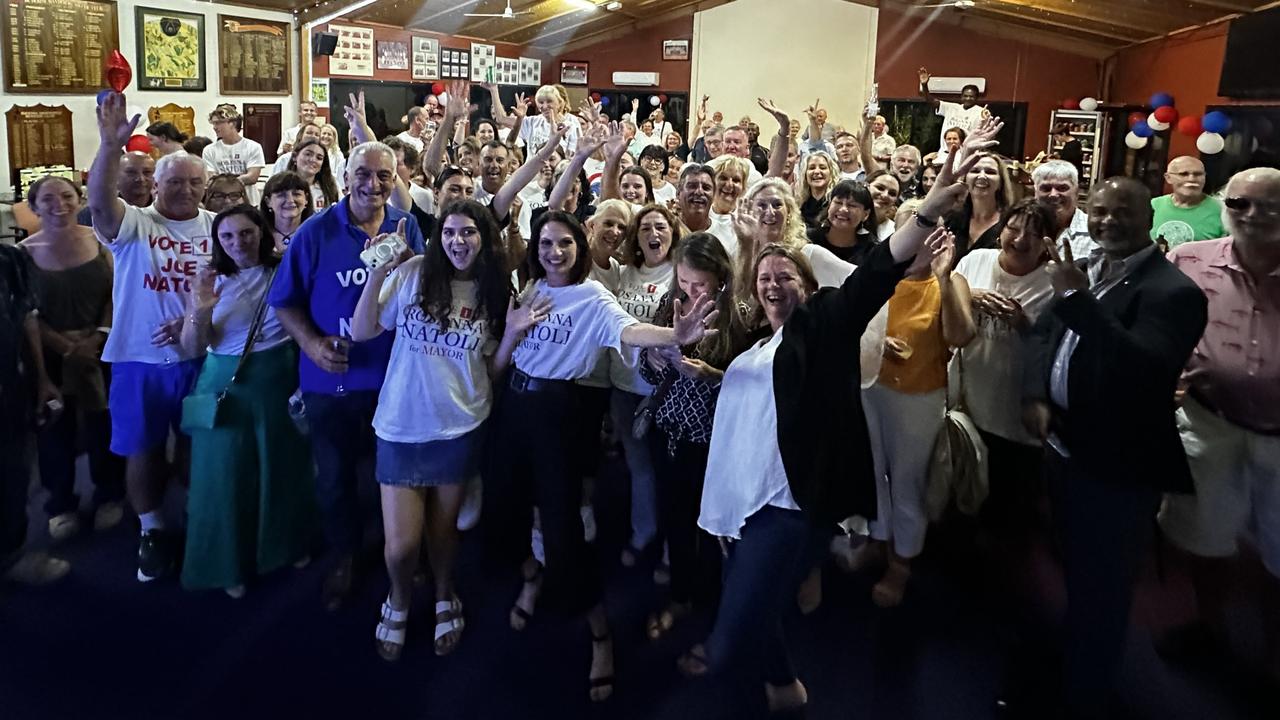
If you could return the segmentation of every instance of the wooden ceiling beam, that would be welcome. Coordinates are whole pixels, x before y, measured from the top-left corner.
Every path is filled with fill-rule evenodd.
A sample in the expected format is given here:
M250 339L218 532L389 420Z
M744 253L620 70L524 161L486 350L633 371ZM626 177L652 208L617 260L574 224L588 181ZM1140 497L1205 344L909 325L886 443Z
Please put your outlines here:
M1170 8L1163 11L1152 10L1148 4L1133 5L1121 0L989 0L989 4L980 2L978 9L992 9L1000 4L1023 9L1022 15L1032 20L1043 15L1067 17L1119 28L1134 30L1139 37L1150 36L1146 29L1158 32L1214 19L1218 16L1217 12L1202 9Z
M1032 14L1016 9L985 5L965 12L980 14L992 14L1012 18L1025 23L1066 29L1076 33L1083 33L1124 42L1133 42L1149 37L1148 33L1132 28L1106 24L1105 28L1090 26L1083 26L1078 22L1072 22L1070 18L1056 19L1040 14ZM1101 24L1094 20L1093 25Z
M558 55L569 54L590 46L631 35L642 29L661 24L729 3L734 0L694 0L667 9L657 15L608 29L573 38L571 42L559 47L538 45L539 49Z
M1245 2L1226 0L1185 0L1188 4L1225 11L1229 13L1246 13L1251 12L1258 8L1258 4Z

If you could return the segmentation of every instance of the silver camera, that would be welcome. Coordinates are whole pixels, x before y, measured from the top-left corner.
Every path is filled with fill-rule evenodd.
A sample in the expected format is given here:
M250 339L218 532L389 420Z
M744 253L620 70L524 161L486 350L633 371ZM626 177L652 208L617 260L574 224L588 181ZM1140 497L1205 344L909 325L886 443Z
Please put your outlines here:
M404 238L397 234L393 234L370 246L360 254L360 258L369 269L375 269L392 261L405 251L408 247Z

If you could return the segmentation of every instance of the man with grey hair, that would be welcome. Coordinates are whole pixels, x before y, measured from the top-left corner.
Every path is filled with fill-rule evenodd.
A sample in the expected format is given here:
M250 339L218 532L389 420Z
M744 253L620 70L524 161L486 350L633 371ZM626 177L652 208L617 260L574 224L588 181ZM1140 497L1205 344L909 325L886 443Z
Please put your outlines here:
M696 141L692 151L693 162L704 164L724 153L724 141L723 136L725 129L722 125L715 124L705 129L702 136Z
M896 148L892 155L889 170L897 179L900 185L899 202L909 199L923 196L923 192L919 182L919 171L921 163L921 153L914 145L903 145Z
M1073 256L1078 259L1087 258L1097 245L1089 232L1087 214L1078 207L1078 171L1071 163L1060 160L1051 160L1037 166L1032 173L1033 187L1037 203L1051 211L1055 217L1058 229L1057 246L1059 253L1064 253L1064 247L1069 245Z
M897 144L893 136L887 133L887 122L884 116L876 115L872 120L872 155L883 164L887 164L893 153L897 149Z
M179 430L182 400L192 389L201 364L201 356L185 353L178 341L191 293L191 280L210 256L213 214L200 207L206 184L205 163L187 152L165 155L155 164L153 204L144 208L131 205L119 198L117 183L123 149L140 117L128 118L124 95L107 93L97 111L100 144L89 173L88 200L95 235L115 256L112 327L99 329L108 334L101 359L112 364L112 386L108 401L112 425L111 452L126 457L127 496L141 523L137 578L144 583L175 571L180 541L167 531L162 510L170 467L166 460L166 446L172 432L178 439L173 469L183 469L189 445Z
M1203 162L1197 158L1189 156L1179 156L1169 162L1164 178L1171 188L1172 193L1152 199L1154 216L1151 234L1153 240L1171 250L1187 242L1220 238L1226 235L1222 218L1222 204L1215 198L1205 194L1206 171Z
M392 333L356 345L350 340L351 322L369 271L359 256L368 240L399 232L414 252L421 252L425 244L416 220L387 203L397 183L397 160L393 150L381 142L366 142L352 149L346 167L348 195L310 219L296 232L277 272L268 300L300 350L299 384L318 471L316 489L326 539L335 556L322 589L325 606L332 611L341 606L351 591L363 534L357 487L357 465L374 454L372 418L391 349Z
M1167 495L1159 520L1166 539L1186 553L1199 612L1196 621L1161 638L1156 647L1164 653L1211 656L1228 648L1224 614L1232 573L1228 559L1237 554L1239 539L1248 532L1268 573L1259 607L1263 608L1271 677L1280 682L1280 364L1275 361L1280 356L1280 170L1261 168L1238 172L1227 185L1222 216L1229 237L1182 244L1168 256L1208 297L1208 325L1182 376L1185 394L1176 421L1190 462L1195 495Z
M400 140L411 146L420 154L426 146L421 136L426 129L430 119L427 111L421 107L410 107L406 115L408 127L396 136Z

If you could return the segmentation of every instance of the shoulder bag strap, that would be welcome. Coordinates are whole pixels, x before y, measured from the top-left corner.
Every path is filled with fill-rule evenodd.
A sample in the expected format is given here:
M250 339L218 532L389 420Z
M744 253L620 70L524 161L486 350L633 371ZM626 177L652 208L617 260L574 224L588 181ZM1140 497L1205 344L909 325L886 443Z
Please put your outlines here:
M258 303L245 344L234 372L227 384L227 388L234 383L239 373L243 368L255 344L258 335L264 322L267 300L278 266L270 269L266 286Z

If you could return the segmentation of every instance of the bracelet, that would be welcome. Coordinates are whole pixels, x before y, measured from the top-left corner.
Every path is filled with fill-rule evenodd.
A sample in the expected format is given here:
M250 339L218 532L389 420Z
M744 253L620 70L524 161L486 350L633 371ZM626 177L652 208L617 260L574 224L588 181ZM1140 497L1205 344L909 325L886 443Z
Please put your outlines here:
M934 218L930 218L914 210L912 214L917 225L924 229L936 229L938 224L938 219Z

